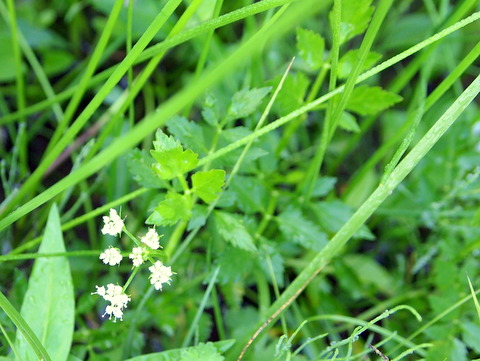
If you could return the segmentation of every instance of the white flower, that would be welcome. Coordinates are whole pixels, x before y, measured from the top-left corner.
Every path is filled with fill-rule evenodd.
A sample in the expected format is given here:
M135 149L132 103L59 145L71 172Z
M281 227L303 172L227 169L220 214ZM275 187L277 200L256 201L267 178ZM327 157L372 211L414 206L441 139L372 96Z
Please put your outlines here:
M106 293L105 287L101 286L102 287L96 286L97 292L91 293L92 295L97 294L102 297L104 297Z
M134 267L138 267L139 265L143 264L144 260L143 256L144 254L144 248L142 247L135 247L132 249L132 253L129 256L130 260L131 258L134 266Z
M150 280L151 284L153 284L156 290L161 290L162 288L163 283L167 283L168 285L171 280L170 276L171 277L173 273L171 270L171 267L164 266L162 262L160 261L156 261L154 265L150 267L149 266L150 273L151 271Z
M117 234L121 234L122 230L124 226L124 222L123 221L117 213L115 209L110 209L109 217L107 216L103 216L104 226L101 230L103 234L109 234L113 236L116 236Z
M102 287L96 286L97 292L91 294L97 294L104 298L107 301L111 303L107 306L103 315L104 317L107 313L110 319L114 316L114 323L118 319L123 320L123 309L127 307L127 303L131 300L123 291L123 287L111 283L107 285L107 290L103 285Z
M114 248L110 246L110 247L106 249L103 253L101 253L99 258L103 261L104 264L108 264L112 266L119 264L123 258L118 248Z
M141 238L141 241L152 249L156 250L160 247L159 240L160 236L156 233L155 229L151 228L144 237Z

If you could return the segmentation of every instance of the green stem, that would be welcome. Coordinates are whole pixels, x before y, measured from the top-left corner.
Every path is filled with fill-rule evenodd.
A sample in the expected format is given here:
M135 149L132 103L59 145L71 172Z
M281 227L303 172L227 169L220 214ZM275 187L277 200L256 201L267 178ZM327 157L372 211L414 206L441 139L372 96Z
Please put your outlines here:
M40 359L46 361L52 361L48 353L39 340L33 331L27 323L23 318L8 300L1 291L0 293L0 308L2 308L7 315L9 319L13 322L25 338L39 358Z

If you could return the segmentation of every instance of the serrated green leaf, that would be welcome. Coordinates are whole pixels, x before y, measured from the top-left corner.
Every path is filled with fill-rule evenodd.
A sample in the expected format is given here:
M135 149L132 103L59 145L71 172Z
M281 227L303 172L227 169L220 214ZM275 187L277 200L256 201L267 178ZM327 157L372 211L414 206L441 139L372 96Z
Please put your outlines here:
M200 198L206 203L210 203L216 199L221 190L225 183L225 171L217 169L212 169L208 171L200 171L193 174L192 179L192 191Z
M191 198L187 195L183 195L173 192L169 192L166 197L155 209L153 213L148 218L146 222L148 224L154 224L158 226L165 226L172 225L181 220L188 221L192 214L192 208L193 206Z
M172 136L168 136L160 129L158 129L156 133L156 139L153 141L154 149L160 152L161 151L173 149L178 148L182 148L181 144Z
M267 201L267 190L258 178L255 177L237 176L231 181L230 190L235 193L235 199L236 203L243 212L248 213L262 212L265 208Z
M190 149L184 150L180 147L159 151L151 150L152 155L158 163L153 164L152 168L155 173L160 179L169 180L182 175L196 167L198 163L198 155Z
M338 76L340 79L344 79L348 77L351 72L352 72L354 64L358 57L359 49L349 51L340 58L338 64ZM369 52L363 65L361 70L363 71L370 68L374 65L382 58L382 54L374 52Z
M231 244L236 247L250 252L256 252L256 247L254 243L253 239L245 227L242 221L238 216L223 212L217 210L214 214L215 227L217 231L223 239Z
M371 5L372 0L343 0L341 10L340 39L340 45L357 35L363 33L366 29L373 13L374 9ZM330 13L330 18L331 20L332 13Z
M201 343L194 348L188 348L183 351L179 361L223 361L224 357L218 353L215 347L214 347L212 343L203 344Z
M36 258L21 309L21 315L27 322L49 354L52 360L66 361L70 350L74 328L74 292L69 263L67 257ZM38 253L55 253L66 252L61 231L60 219L56 205L53 205L50 211L44 235ZM17 332L16 348L20 358L24 360L37 360L38 358L24 337L22 333Z
M375 114L403 100L401 96L385 90L377 86L372 87L363 85L365 86L360 86L354 89L346 106L346 109L357 113L363 115Z
M306 248L318 251L322 249L326 245L328 240L326 234L317 226L312 222L304 217L300 211L300 210L290 207L275 218L281 231L287 239L299 244Z
M200 204L195 204L192 210L192 214L189 223L186 230L190 231L198 227L201 227L205 225L208 214L208 207L204 205Z
M258 107L261 103L263 99L270 91L272 87L265 87L261 88L245 89L239 91L233 95L231 102L228 109L227 116L229 120L234 120L246 117L254 112Z
M360 133L360 128L354 116L351 114L347 112L343 112L340 120L339 125L342 129L356 133Z
M282 87L277 96L273 108L278 115L283 116L297 109L303 105L306 93L310 82L306 75L300 72L295 74L289 73L286 77ZM281 77L279 76L268 82L274 88L278 87Z
M222 284L239 282L244 278L249 271L253 269L255 257L253 257L251 252L227 245L217 258L215 264L220 267L220 271L218 277L219 282Z
M305 29L301 28L297 28L296 37L297 47L299 51L300 56L305 62L312 70L316 70L320 68L323 64L325 42L322 36L310 30Z
M127 153L126 159L127 163L127 166L132 177L137 183L143 187L150 188L164 188L165 186L164 181L160 180L153 171L151 166L155 161L153 157L144 150L134 149Z
M202 352L206 349L202 346L206 344L201 343L198 345L186 348L176 349L160 352L148 354L131 358L124 361L175 361L184 360L180 358L187 352L198 349ZM213 342L209 342L205 345L212 345L216 351L217 354L226 352L235 342L235 340L225 340L221 341ZM211 350L210 347L207 349Z
M171 134L172 134L187 148L191 148L194 152L205 155L208 151L205 146L205 141L204 139L202 127L196 123L185 118L177 115L168 120L166 124Z

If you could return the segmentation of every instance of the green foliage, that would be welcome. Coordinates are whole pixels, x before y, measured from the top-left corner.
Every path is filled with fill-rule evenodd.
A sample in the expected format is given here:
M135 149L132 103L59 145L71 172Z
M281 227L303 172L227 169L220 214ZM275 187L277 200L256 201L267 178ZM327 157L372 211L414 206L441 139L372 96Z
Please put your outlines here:
M68 259L64 257L40 258L35 261L21 309L21 315L27 322L35 334L41 341L52 360L66 360L70 350L74 327L74 292ZM48 253L65 252L65 247L60 227L60 218L57 207L53 205L50 211L43 238L38 253ZM22 333L18 331L15 346L18 355L24 360L33 360L37 357L28 341Z
M205 202L210 203L214 201L217 197L221 190L225 182L225 170L213 169L205 172L200 171L193 174L192 179L192 192L195 194Z
M390 92L386 91L379 87L360 86L355 88L347 104L347 109L362 115L366 115L375 114L390 107L395 104L401 101L402 97Z
M369 5L373 2L370 0L363 0L359 1L353 0L344 1L342 0L340 34L340 43L342 44L365 31L372 16L374 8Z
M310 30L298 28L296 34L297 47L301 58L308 66L312 70L316 70L320 68L324 62L324 52L325 42L323 38L318 34Z
M63 2L0 2L0 100L0 177L1 303L0 324L0 359L13 359L10 340L23 360L39 359L30 350L12 310L19 309L53 360L179 360L235 360L251 339L243 361L283 359L300 360L379 358L369 347L370 343L391 360L473 360L480 352L478 307L480 227L478 102L473 101L480 86L474 78L479 57L477 0L409 3L363 0L322 1L308 0L221 1L171 0ZM148 268L138 269L133 280L131 264L108 268L97 257L111 243L123 247L145 234L147 223L163 234L161 260L176 272L169 287L158 293L151 288ZM94 295L96 284L128 284L129 305L122 322L111 323ZM114 206L132 233L116 239L100 234L102 218ZM412 306L424 317L422 322L407 312L389 313L400 304ZM334 15L340 15L339 28L334 28Z
M251 89L244 89L234 94L230 103L228 107L227 116L227 120L234 120L247 117L255 111L258 107L262 101L265 96L270 92L271 88L269 87L263 87L265 88Z
M317 225L304 217L299 210L292 207L290 207L276 217L280 229L284 235L284 237L305 247L305 248L317 251L321 250L327 244L327 237L325 233L321 231Z
M198 162L198 155L191 150L190 149L184 150L181 144L175 140L173 136L168 136L159 130L156 135L156 140L153 142L154 146L154 150L151 150L151 154L157 162L153 166L154 171L160 179L166 180L170 180L182 175L195 167Z
M214 214L215 229L222 238L227 242L240 249L251 252L255 252L257 250L252 237L239 216L220 211L216 211Z

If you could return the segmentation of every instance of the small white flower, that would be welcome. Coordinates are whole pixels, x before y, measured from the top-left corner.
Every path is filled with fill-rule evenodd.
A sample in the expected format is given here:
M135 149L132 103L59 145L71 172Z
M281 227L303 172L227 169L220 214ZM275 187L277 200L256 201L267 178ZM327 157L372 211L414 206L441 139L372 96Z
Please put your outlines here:
M143 264L144 260L143 255L144 257L144 251L143 247L135 247L132 249L132 253L129 256L130 260L131 258L134 266L135 267L137 267Z
M109 234L113 236L116 236L117 234L121 234L122 230L124 226L124 222L123 221L117 213L115 209L110 209L110 211L109 216L104 216L103 219L104 223L104 227L101 230L103 234Z
M108 264L112 266L119 264L123 258L118 248L115 248L110 246L110 247L106 249L103 253L101 253L99 258L103 261L104 264Z
M105 287L101 286L102 287L96 286L97 292L91 293L92 295L96 294L102 297L104 297L106 293Z
M111 303L107 306L103 315L104 316L108 314L110 319L114 316L114 323L118 319L123 320L123 309L127 308L127 304L131 299L123 291L123 287L111 283L107 285L106 291L104 286L100 287L96 286L97 292L91 294L97 294L103 297L107 301Z
M165 266L161 261L156 261L154 265L148 268L151 272L150 279L151 284L153 284L156 290L161 290L163 286L163 283L167 283L168 285L171 280L170 276L171 277L173 273L170 267Z
M160 247L159 240L160 236L156 233L155 229L151 228L144 237L141 238L141 241L152 249L156 250Z

